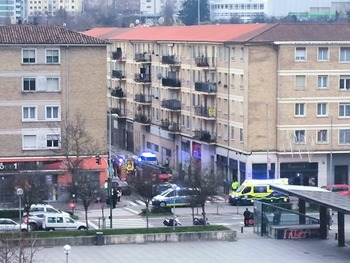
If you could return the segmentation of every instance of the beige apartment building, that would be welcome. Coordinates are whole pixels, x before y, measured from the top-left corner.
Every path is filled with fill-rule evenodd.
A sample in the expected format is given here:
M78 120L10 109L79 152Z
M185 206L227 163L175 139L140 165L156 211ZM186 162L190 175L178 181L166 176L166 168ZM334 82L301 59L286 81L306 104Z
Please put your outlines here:
M62 128L65 124L74 124L78 114L85 123L84 131L96 142L97 148L104 151L96 153L106 153L107 138L106 133L107 128L106 115L107 110L106 99L106 65L105 56L108 42L55 26L45 26L14 25L0 27L0 89L1 93L0 104L0 176L4 179L24 173L42 173L46 175L48 187L52 190L52 199L60 198L59 192L70 180L64 163L67 152L61 152L62 135L66 130ZM96 179L102 186L106 176L105 164L98 166L95 162L95 156L84 160L83 167L91 170L96 175ZM71 153L75 156L82 156L77 153Z
M107 58L108 72L109 103L113 113L113 143L136 154L143 151L152 151L157 154L160 164L168 158L172 167L186 169L191 159L197 160L202 166L216 172L218 178L237 179L241 182L247 179L258 179L288 177L292 184L315 185L321 186L332 183L349 183L350 105L349 99L350 81L350 38L343 33L350 29L350 25L322 24L246 24L242 25L213 25L182 27L163 27L122 29L112 28L95 28L84 33L112 42Z

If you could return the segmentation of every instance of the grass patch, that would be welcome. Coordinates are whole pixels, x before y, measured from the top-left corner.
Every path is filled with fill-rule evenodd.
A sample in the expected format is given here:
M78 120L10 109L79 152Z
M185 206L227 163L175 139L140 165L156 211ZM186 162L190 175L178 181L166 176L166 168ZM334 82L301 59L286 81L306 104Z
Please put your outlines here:
M97 232L103 232L104 235L114 235L137 234L151 234L166 233L170 233L174 232L171 227L161 227L157 228L152 228L146 229L148 228L124 229L108 229L98 230L76 231L62 231L40 232L35 232L36 238L49 238L70 237L91 236L95 236ZM221 231L230 230L227 227L218 225L211 225L206 227L202 226L185 226L177 227L175 231L177 233L189 232L214 231Z

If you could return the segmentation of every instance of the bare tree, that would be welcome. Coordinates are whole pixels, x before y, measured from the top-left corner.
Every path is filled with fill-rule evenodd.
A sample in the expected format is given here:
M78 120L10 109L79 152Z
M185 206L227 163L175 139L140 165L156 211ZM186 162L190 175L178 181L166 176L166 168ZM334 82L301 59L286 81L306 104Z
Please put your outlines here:
M138 195L141 201L145 204L146 208L145 213L146 211L146 224L147 230L149 227L149 206L150 202L152 199L152 190L154 182L154 180L153 182L154 176L152 172L152 168L148 166L144 166L141 172L141 170L140 169L135 179L133 186L135 191Z
M84 207L86 223L88 227L88 218L87 211L93 200L97 200L98 192L100 188L99 183L99 173L90 171L90 170L84 168L83 164L84 160L96 155L99 151L97 143L93 140L86 130L85 120L80 114L76 114L72 122L66 122L63 124L61 136L61 150L65 157L65 162L68 172L72 178L72 182L69 189L77 198L81 200Z
M174 24L175 6L173 1L171 0L167 0L163 8L162 13L164 20L163 26L170 26Z

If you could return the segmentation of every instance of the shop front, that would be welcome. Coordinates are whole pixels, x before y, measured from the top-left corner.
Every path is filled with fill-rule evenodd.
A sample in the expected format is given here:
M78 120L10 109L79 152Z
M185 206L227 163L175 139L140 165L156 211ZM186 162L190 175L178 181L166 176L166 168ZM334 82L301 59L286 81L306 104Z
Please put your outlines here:
M295 163L281 163L280 166L280 178L288 178L289 182L289 184L294 185L313 186L317 186L318 184L318 163L316 162L297 162Z

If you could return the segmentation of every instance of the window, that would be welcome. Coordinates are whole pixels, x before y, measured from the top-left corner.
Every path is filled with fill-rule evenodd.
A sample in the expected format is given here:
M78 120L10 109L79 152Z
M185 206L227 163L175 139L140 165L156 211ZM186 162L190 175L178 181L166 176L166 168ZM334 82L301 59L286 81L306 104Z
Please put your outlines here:
M328 141L328 130L318 130L317 137L317 143L327 143Z
M36 119L36 107L34 106L27 106L29 107L24 106L22 109L22 121L35 121Z
M304 144L305 142L305 130L295 130L294 137L294 142L297 144Z
M306 61L306 48L304 47L298 47L297 49L296 47L295 54L295 61Z
M47 148L59 148L59 135L55 134L56 135L47 135Z
M46 79L47 85L46 91L52 92L57 91L61 90L60 89L59 84L59 78L48 78Z
M46 119L49 120L58 120L60 119L59 106L46 106Z
M340 84L339 89L342 90L350 90L350 76L348 75L341 75L340 78Z
M340 62L350 62L350 48L346 47L348 48L340 48Z
M267 186L254 186L254 193L267 193Z
M59 62L59 50L57 49L50 49L46 50L46 63L49 64L58 64Z
M350 103L340 103L339 106L339 117L350 117Z
M233 140L235 139L235 135L234 132L235 130L233 126L231 126L231 128L230 139Z
M327 105L328 107L327 103L318 103L317 106L317 116L327 116Z
M244 137L242 136L244 135L243 132L243 128L240 128L240 142L243 142Z
M339 143L342 144L350 144L350 129L343 129L339 130Z
M36 89L36 79L34 78L23 78L23 91L35 91Z
M34 49L22 49L22 63L25 64L35 64L36 62L36 50Z
M328 61L329 59L329 48L327 47L319 47L318 50L318 61Z
M304 75L299 75L301 76L296 76L295 79L295 89L298 90L305 90L306 86L305 84L306 82L306 76Z
M23 138L23 149L36 149L37 147L37 136L35 135L24 135Z
M305 104L303 103L296 103L295 106L295 116L301 117L305 116Z
M318 76L318 88L321 89L327 89L328 87L328 76L323 75L319 75L321 76Z

